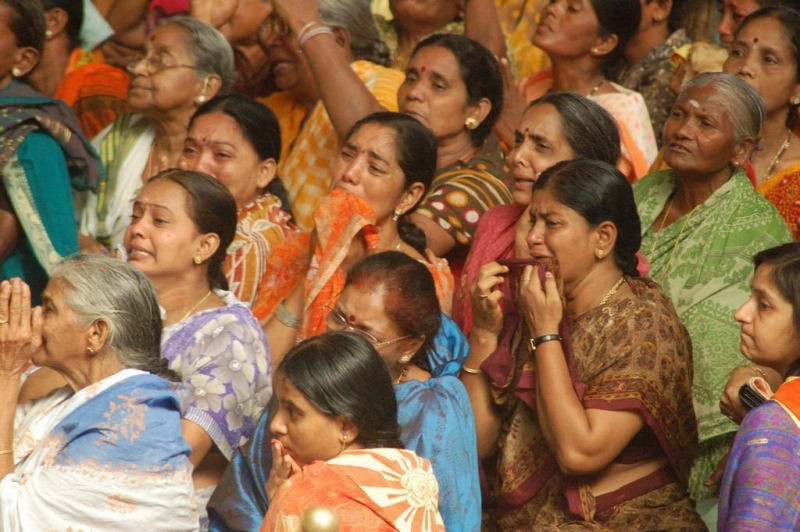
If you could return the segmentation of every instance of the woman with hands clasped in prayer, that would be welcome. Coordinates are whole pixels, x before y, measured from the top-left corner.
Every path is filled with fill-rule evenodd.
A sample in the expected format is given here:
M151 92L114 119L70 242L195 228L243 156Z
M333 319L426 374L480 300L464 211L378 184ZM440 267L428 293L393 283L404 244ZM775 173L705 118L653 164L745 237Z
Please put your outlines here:
M140 271L118 260L96 255L74 255L56 266L43 294L43 307L31 308L31 289L19 279L0 283L0 529L10 532L61 528L75 530L197 530L198 518L192 493L190 449L181 436L179 400L171 384L162 378L174 376L160 355L159 342L161 335L159 307L152 285ZM18 397L22 375L31 362L58 374L63 384L41 399L24 402Z
M479 451L489 475L489 524L496 529L539 529L572 523L592 530L703 528L685 489L696 438L696 428L691 401L691 350L688 336L668 299L656 284L639 277L636 268L640 226L630 185L622 174L607 163L583 160L559 163L544 172L536 183L529 212L531 227L525 238L531 258L520 274L520 263L484 265L473 288L474 325L469 337L471 352L461 372L476 416Z

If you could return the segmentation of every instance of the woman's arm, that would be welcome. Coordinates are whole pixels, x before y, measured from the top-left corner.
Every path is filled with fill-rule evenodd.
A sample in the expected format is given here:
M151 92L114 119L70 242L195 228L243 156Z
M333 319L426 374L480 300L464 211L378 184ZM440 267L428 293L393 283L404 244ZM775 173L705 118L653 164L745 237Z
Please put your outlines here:
M380 104L358 77L348 63L350 40L349 33L338 28L332 28L335 34L323 34L312 37L300 46L303 54L308 62L316 83L318 92L337 134L342 139L356 121L374 112L383 110ZM315 29L323 25L319 20L319 14L316 0L274 0L275 10L289 25L295 37L306 25L316 21Z
M537 399L537 411L543 432L563 472L574 475L589 475L599 472L610 464L644 426L642 418L636 412L585 409L574 390L561 342L549 341L539 345L534 352ZM543 285L531 267L526 267L520 285L520 307L534 337L558 333L559 327L563 314L562 302L552 273L548 272Z
M506 46L495 4L493 0L466 0L464 11L464 21L465 35L487 47L498 59L506 57Z
M494 452L501 425L501 419L495 406L489 381L480 370L481 364L496 350L498 343L497 339L502 329L503 317L499 302L503 295L497 288L503 281L503 275L508 272L508 268L493 261L481 267L476 282L471 290L474 328L469 333L470 354L464 364L461 374L461 379L469 395L475 419L479 459L484 459Z

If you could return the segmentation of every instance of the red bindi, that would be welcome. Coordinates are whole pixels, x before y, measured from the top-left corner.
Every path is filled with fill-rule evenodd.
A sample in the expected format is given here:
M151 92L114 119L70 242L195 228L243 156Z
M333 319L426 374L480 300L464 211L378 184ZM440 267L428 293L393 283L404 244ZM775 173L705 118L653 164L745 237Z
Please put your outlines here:
M759 40L756 36L754 39L754 43L758 43L759 41Z
M348 323L353 324L356 322L356 316L352 315L350 315L346 318L348 319Z
M421 66L420 68L420 72L423 73L426 71L426 67L425 66Z

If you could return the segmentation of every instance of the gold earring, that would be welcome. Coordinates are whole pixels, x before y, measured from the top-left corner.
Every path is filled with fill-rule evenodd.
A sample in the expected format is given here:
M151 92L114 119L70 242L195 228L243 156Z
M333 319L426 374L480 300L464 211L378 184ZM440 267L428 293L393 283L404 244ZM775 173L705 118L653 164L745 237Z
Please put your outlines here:
M395 209L393 214L392 219L395 223L396 222L400 219L398 218L404 214L399 208L397 209Z
M18 78L22 76L22 70L17 67L13 67L11 71L13 77Z
M341 448L339 455L340 454L346 450L348 440L348 436L346 435L341 435L343 436L340 438Z
M198 96L197 101L199 104L203 104L206 100L206 99L205 95L202 94Z
M88 348L87 346L87 351L90 355L94 354L94 350L90 345Z
M800 105L800 96L793 96L790 100L790 104L795 106Z
M45 35L46 39L50 40L53 36L53 35L52 31L48 29L47 31L46 29Z
M601 259L603 258L605 253L604 252L602 249L597 249L595 252L597 259Z
M467 129L472 130L476 129L479 125L477 119L473 117L468 117L465 121L465 125Z
M199 257L195 257L194 256L193 261L195 265L199 265L202 263L202 259Z

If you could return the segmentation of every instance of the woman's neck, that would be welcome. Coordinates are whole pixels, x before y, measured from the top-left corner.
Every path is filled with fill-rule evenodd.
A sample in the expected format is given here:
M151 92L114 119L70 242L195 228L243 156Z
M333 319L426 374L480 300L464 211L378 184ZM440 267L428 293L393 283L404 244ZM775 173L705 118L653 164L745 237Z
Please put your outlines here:
M210 289L204 269L202 273L198 270L197 274L188 275L179 280L171 279L163 279L151 280L158 296L159 303L166 313L166 317L163 322L164 327L180 322L194 311L200 310L198 303L207 295Z
M783 107L766 115L760 134L761 138L759 149L752 155L752 164L759 183L767 179L769 170L776 170L780 159L783 161L786 149L785 144L789 130L786 124L788 116L789 107ZM776 163L775 168L770 169L774 161Z
M79 367L59 368L56 371L62 375L70 387L76 392L88 386L111 376L126 368L120 361L117 355L110 348L105 347L101 352L83 360Z
M28 77L27 80L36 90L48 96L54 96L67 70L71 51L67 38L57 37L46 42L38 65Z
M448 139L439 139L437 143L437 171L452 164L459 160L469 160L476 149L468 132L465 131Z
M706 176L690 176L677 174L676 186L674 194L672 198L672 209L677 219L690 212L696 207L706 201L716 190L729 181L733 174L733 167L727 166Z
M663 24L653 25L644 32L638 32L630 39L623 52L627 64L632 65L644 58L653 49L664 44L670 35L666 23Z
M553 62L552 72L553 74L553 82L552 91L562 91L573 92L584 95L588 95L604 77L598 61L588 54L574 58L552 58Z
M620 286L613 290L623 275L621 271L612 260L608 259L603 263L595 266L588 274L571 285L566 282L564 288L567 314L574 319L600 305L604 298L610 294L612 298L615 292L623 292L624 286Z

